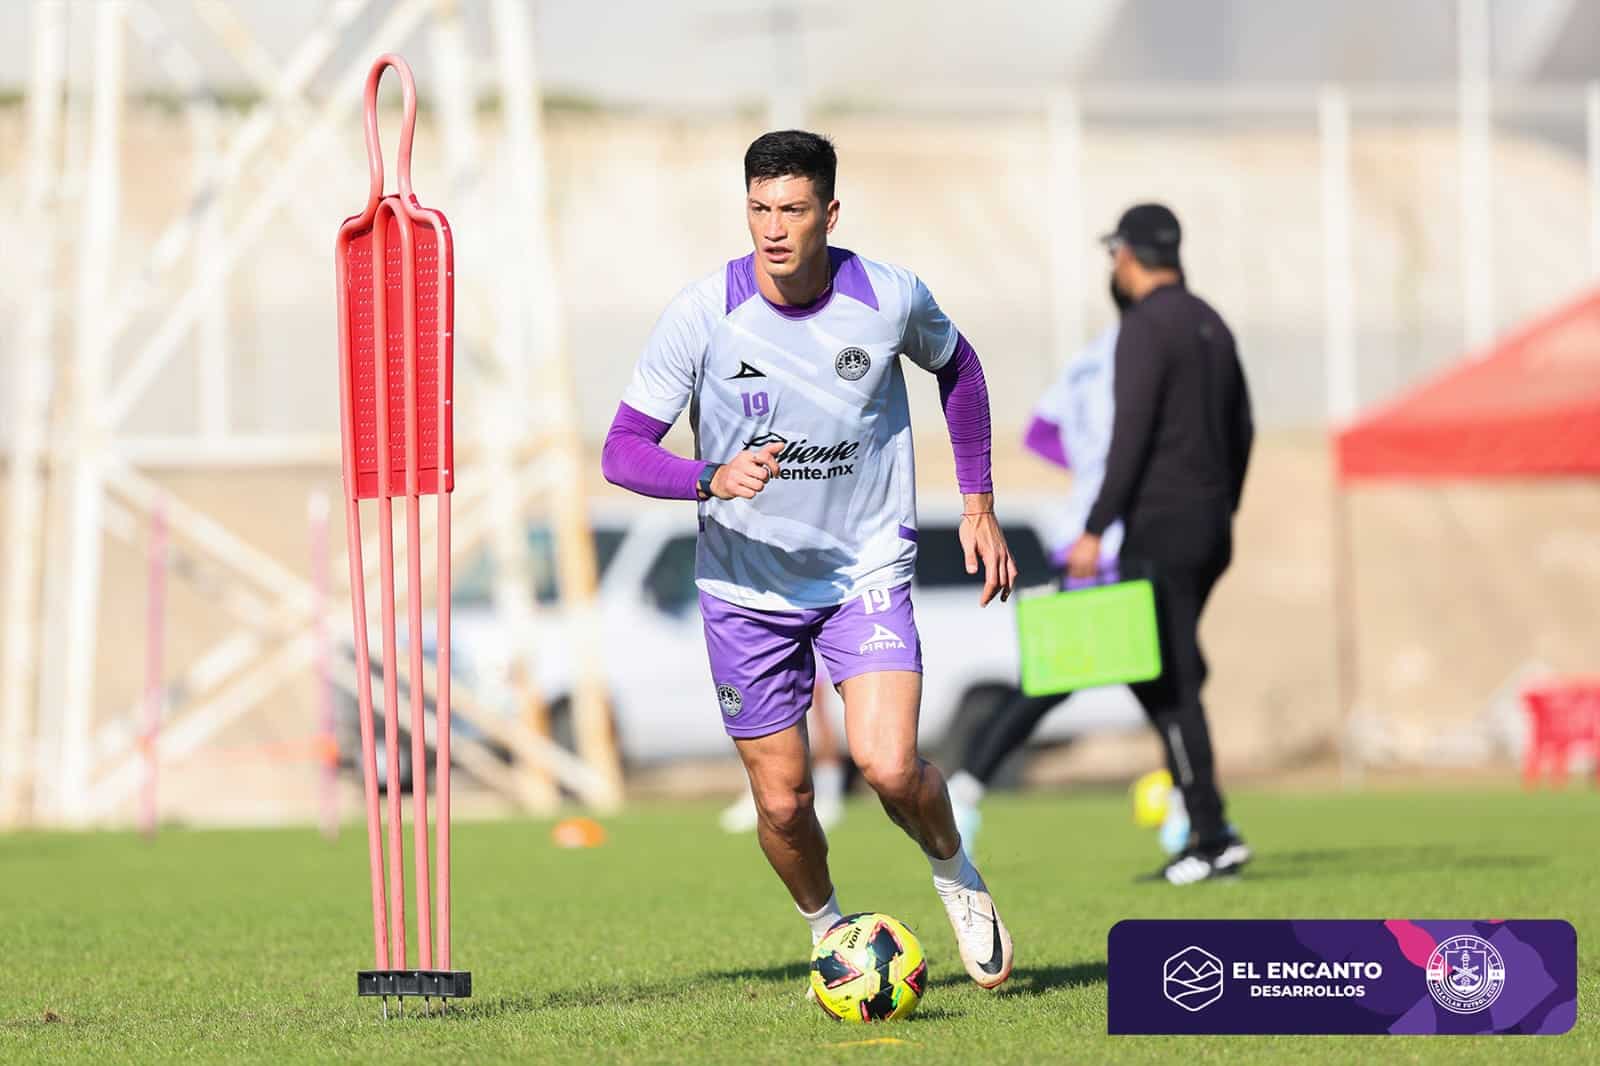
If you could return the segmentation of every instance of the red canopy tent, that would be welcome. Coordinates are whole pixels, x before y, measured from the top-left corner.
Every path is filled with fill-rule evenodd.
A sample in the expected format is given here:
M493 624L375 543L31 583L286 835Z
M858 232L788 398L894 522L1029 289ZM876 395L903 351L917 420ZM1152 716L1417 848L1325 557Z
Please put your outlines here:
M1521 329L1477 358L1457 366L1336 434L1338 474L1341 485L1364 479L1462 479L1600 474L1600 290L1596 290Z
M1354 635L1353 552L1346 494L1353 484L1383 480L1435 481L1600 476L1600 292L1599 288L1531 322L1476 357L1455 366L1335 433L1336 492L1335 583L1337 598L1341 714L1350 714L1358 680Z

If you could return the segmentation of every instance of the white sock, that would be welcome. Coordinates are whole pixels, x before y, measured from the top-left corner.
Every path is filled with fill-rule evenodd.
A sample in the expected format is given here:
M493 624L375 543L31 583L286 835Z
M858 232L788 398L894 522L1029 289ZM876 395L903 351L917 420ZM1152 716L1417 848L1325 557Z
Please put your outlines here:
M812 942L814 946L823 936L842 916L836 893L832 893L821 908L814 912L807 912L796 903L797 909L810 928L812 936Z
M818 799L836 800L843 795L844 773L842 765L835 761L817 763L813 768L812 774L815 794Z
M984 883L976 868L972 865L965 848L958 848L955 854L948 858L942 859L928 855L933 874L933 881L937 891L943 896L965 889L983 889Z
M947 784L948 793L952 802L970 807L977 807L981 802L986 792L986 785L965 770L960 770L949 778Z

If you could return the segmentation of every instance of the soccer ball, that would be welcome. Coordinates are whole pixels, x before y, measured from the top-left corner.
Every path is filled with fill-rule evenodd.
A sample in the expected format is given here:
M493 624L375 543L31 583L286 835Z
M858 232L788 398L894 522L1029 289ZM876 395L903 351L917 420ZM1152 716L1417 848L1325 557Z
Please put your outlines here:
M904 1018L914 1012L926 987L927 966L922 948L911 930L897 919L877 912L848 915L835 924L813 949L810 979L818 1003L831 1018L864 1023Z
M1134 784L1132 790L1135 823L1141 827L1152 828L1161 826L1166 819L1173 782L1169 772L1164 769L1143 774Z

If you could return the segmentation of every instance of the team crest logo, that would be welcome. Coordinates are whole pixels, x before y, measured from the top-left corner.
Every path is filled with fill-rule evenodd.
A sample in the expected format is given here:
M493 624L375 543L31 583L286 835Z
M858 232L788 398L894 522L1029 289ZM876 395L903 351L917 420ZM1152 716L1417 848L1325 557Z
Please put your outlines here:
M742 696L737 688L728 684L719 684L716 689L717 699L724 715L729 718L737 716L742 709Z
M839 377L847 381L857 381L866 375L871 366L871 359L869 354L861 348L852 346L844 349L836 357L835 368Z
M1445 940L1436 947L1428 960L1426 978L1429 992L1438 1004L1453 1013L1472 1014L1488 1008L1497 1000L1505 985L1505 967L1499 952L1486 940L1475 935L1463 934Z
M1197 1012L1220 999L1223 993L1223 966L1220 958L1197 946L1191 945L1168 958L1163 965L1163 994L1169 1001L1190 1012Z

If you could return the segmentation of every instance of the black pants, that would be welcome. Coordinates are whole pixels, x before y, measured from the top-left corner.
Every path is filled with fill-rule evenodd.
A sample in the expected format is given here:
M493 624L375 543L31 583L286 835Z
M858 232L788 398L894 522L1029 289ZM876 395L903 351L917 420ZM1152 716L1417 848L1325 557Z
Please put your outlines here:
M987 786L1007 757L1024 746L1044 716L1067 699L1067 694L1033 697L1024 696L1019 690L1013 690L1009 698L994 711L971 735L961 761L961 768Z
M1198 622L1214 585L1231 561L1231 515L1221 513L1143 522L1129 531L1121 556L1125 574L1152 573L1157 596L1158 629L1164 668L1160 678L1131 687L1161 741L1169 772L1183 794L1194 834L1203 842L1219 838L1225 830L1224 803L1216 783L1214 758L1200 692L1209 671L1198 641ZM1068 697L1064 694L1028 698L1018 690L974 732L962 759L962 769L987 784L1003 761L1026 743L1044 716Z
M1130 523L1122 551L1125 568L1148 563L1154 575L1163 671L1158 679L1131 686L1161 740L1170 773L1183 794L1194 836L1203 844L1220 838L1225 831L1224 802L1216 782L1215 761L1200 693L1209 672L1198 638L1198 624L1212 589L1231 561L1231 513L1220 511L1155 517Z

